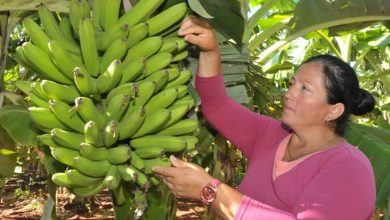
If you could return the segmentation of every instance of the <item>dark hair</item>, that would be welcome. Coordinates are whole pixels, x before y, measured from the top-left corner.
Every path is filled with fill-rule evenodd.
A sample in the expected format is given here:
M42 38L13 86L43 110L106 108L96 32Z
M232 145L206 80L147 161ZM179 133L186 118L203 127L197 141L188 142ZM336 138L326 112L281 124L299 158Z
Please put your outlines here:
M375 105L375 99L369 92L359 87L358 79L355 72L351 66L335 56L327 55L321 55L308 58L303 64L312 62L316 62L322 64L322 71L325 77L324 81L327 94L327 100L329 104L343 103L345 107L345 110L342 115L335 120L336 125L335 128L335 133L339 135L343 135L348 121L349 115L351 114L360 116L368 112L372 111Z

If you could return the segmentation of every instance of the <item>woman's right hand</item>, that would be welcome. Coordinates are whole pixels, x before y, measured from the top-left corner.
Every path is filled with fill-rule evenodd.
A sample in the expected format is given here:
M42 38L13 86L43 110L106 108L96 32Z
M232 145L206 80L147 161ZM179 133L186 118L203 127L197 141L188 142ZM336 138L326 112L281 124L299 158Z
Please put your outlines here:
M184 19L179 29L178 34L183 37L187 42L192 44L198 46L202 52L210 52L219 51L215 35L213 29L207 21L192 15L190 15Z
M220 54L217 40L214 32L211 26L207 21L192 15L190 15L184 19L179 29L178 34L184 37L185 41L196 46L200 49L199 63L198 70L198 74L203 77L209 77L217 75L220 71Z

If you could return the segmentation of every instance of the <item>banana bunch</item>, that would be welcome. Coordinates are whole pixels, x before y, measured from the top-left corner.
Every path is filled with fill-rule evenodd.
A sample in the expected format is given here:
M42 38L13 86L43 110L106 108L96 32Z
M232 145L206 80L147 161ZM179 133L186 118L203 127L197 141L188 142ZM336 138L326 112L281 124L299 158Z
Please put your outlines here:
M188 84L193 74L180 62L188 56L185 41L176 35L178 26L188 11L186 3L178 3L158 13L156 11L164 1L160 0L141 0L130 10L121 15L121 0L95 0L90 7L87 0L71 0L69 14L59 18L43 5L38 5L38 14L41 25L28 17L23 20L23 25L31 41L19 47L16 52L18 61L37 75L37 81L17 81L16 86L26 93L31 105L28 110L35 125L44 132L38 136L39 143L50 147L52 158L67 166L66 171L53 174L52 179L57 185L66 187L77 196L84 197L92 196L106 188L113 192L117 204L123 204L125 196L124 185L131 185L135 191L159 184L159 179L154 176L151 168L156 165L170 166L168 155L193 150L198 140L193 134L198 126L198 120L187 118L187 113L194 108L194 99L188 93Z

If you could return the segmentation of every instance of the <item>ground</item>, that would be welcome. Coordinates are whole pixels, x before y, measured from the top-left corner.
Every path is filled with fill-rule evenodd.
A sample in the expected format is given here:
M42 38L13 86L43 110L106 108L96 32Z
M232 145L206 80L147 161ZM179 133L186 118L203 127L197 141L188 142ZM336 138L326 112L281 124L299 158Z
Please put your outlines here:
M7 179L6 184L1 193L0 204L0 219L4 220L11 219L21 219L25 220L34 219L40 219L42 212L44 203L47 197L47 192L46 177L38 174L34 171L30 171L22 174L18 174L11 178ZM57 208L58 218L74 220L79 219L114 219L113 209L110 196L108 191L104 191L98 194L93 201L81 201L77 199L72 199L69 195L66 190L57 191L58 201ZM201 219L201 215L204 211L203 206L198 202L179 200L177 205L178 209L177 210L176 219L181 220L192 220Z

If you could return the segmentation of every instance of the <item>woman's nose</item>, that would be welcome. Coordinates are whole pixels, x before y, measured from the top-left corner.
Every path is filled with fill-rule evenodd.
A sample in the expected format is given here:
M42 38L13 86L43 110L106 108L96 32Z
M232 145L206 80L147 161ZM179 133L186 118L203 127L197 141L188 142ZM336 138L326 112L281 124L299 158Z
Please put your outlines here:
M292 100L295 96L295 94L294 89L292 84L288 89L286 93L285 94L285 99L288 100Z

